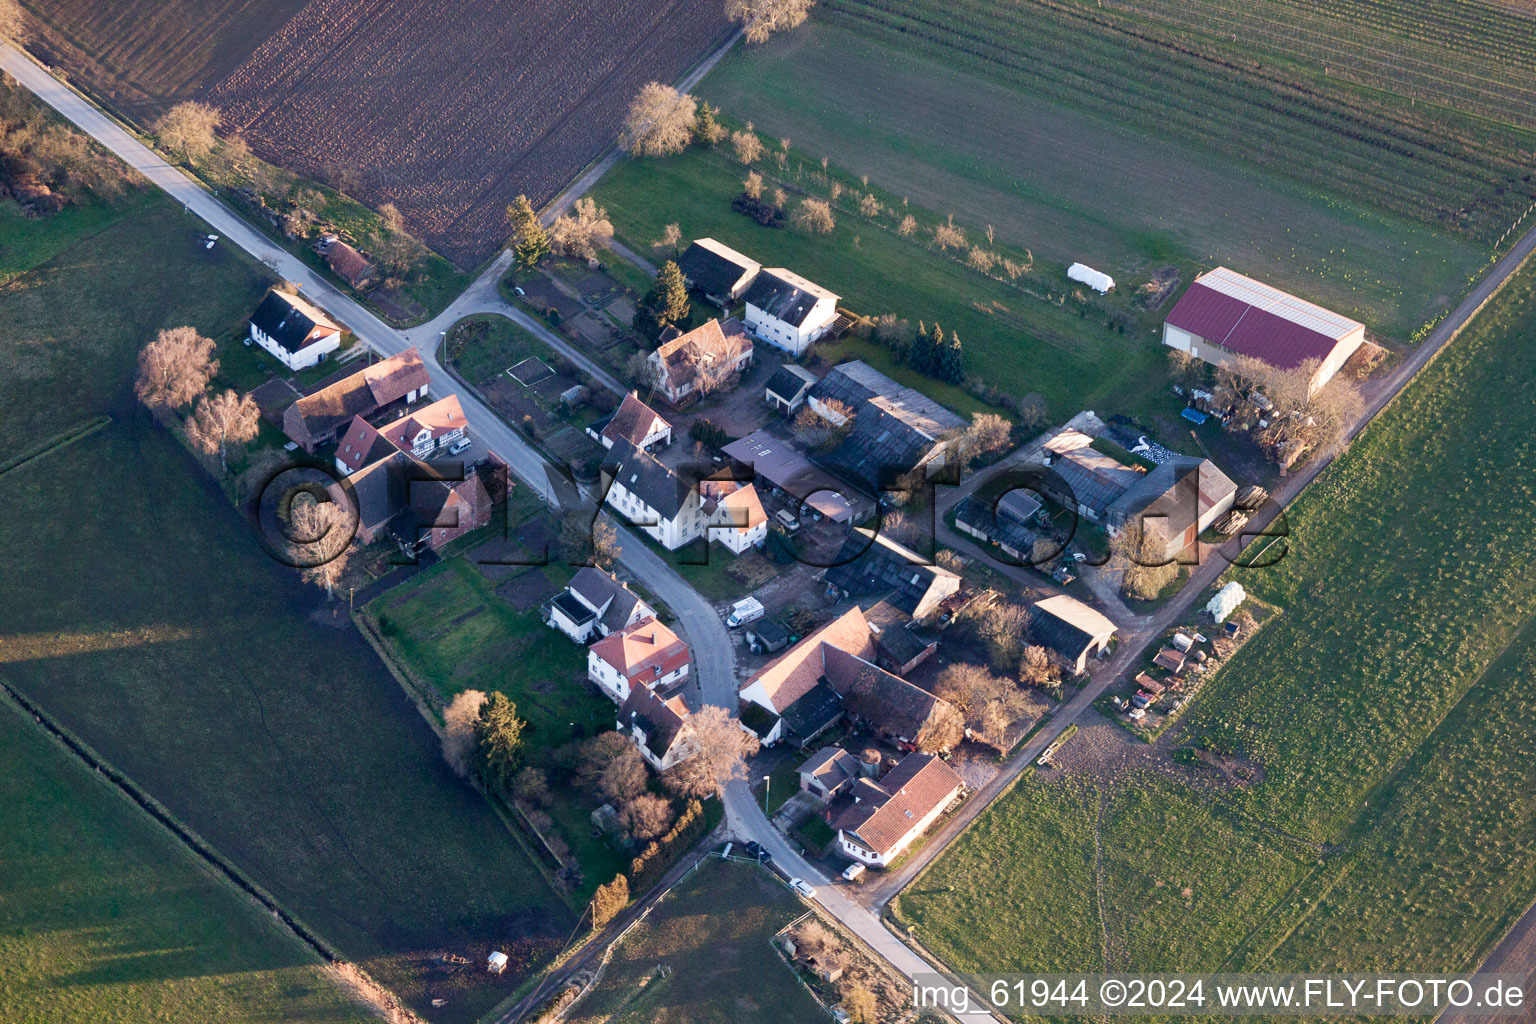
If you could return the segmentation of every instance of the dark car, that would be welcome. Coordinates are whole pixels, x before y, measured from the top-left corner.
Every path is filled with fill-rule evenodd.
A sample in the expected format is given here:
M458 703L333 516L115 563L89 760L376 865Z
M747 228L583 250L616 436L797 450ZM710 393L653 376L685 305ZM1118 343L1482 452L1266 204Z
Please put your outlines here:
M765 864L769 863L772 859L771 855L762 845L755 841L750 841L745 844L745 849L748 854L756 859L761 863Z

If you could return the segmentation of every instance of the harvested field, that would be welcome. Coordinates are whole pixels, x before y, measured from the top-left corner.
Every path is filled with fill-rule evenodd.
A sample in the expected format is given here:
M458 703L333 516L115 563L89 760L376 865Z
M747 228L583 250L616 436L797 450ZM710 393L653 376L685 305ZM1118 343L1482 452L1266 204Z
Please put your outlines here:
M352 190L371 204L394 202L414 231L463 268L488 257L506 235L504 208L520 192L542 205L611 142L630 99L644 81L675 81L729 31L718 0L548 2L520 5L517 16L493 0L314 0L258 47L252 57L206 94L247 137L259 154L298 172L332 180L353 179Z
M584 0L506 5L487 0L182 0L26 0L38 22L38 55L66 70L73 81L143 125L176 101L199 98L225 110L227 128L239 129L262 158L344 189L374 206L393 201L405 215L410 230L464 269L488 258L506 235L504 207L520 192L541 206L611 143L630 98L648 80L676 81L730 32L719 0Z

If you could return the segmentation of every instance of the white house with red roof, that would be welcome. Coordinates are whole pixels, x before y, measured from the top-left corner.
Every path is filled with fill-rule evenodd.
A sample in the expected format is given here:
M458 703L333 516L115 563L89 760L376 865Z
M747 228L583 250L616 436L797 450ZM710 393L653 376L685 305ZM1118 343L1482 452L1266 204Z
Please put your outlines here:
M457 395L450 395L380 427L374 427L359 416L355 417L337 446L336 465L341 472L349 474L397 450L409 453L419 459L428 459L438 450L468 436L468 423Z
M1170 312L1164 324L1164 345L1219 366L1233 356L1248 356L1285 371L1313 361L1317 364L1309 388L1314 393L1329 381L1365 341L1365 328L1362 324L1221 266L1198 277Z
M666 626L653 617L648 617L607 635L590 645L588 655L588 677L605 694L619 704L625 703L635 689L664 689L680 682L688 676L690 665L690 651L688 645Z
M832 826L838 830L838 851L866 865L886 867L908 849L964 792L964 783L960 776L936 755L913 752L878 781L861 777L829 812Z
M668 421L639 399L635 392L629 392L613 414L590 425L585 432L606 449L611 449L616 442L624 441L641 450L648 450L657 445L669 445L674 441L672 428Z

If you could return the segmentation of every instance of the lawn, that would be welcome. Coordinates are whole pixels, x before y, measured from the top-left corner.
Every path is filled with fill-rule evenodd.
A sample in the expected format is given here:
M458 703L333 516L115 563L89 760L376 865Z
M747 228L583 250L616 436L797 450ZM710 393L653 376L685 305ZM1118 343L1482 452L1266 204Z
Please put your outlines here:
M817 1024L829 1019L770 945L771 936L801 915L805 909L784 885L756 866L725 863L711 858L675 887L615 949L596 986L565 1015L570 1024Z
M209 868L7 702L0 710L0 800L7 826L0 833L0 915L0 1018L19 1024L65 1024L153 1020L169 1024L298 1022L359 1024L373 1018L340 993L321 969L320 958Z
M679 223L684 239L711 236L770 266L785 266L840 294L840 306L871 316L892 313L960 334L969 376L1017 395L1041 394L1055 416L1067 416L1084 407L1110 408L1158 385L1164 360L1147 318L1132 314L1118 295L1105 300L1073 296L1061 271L1011 284L978 272L924 244L922 232L901 238L891 212L901 200L888 198L884 214L872 219L839 207L836 227L827 235L807 235L791 228L769 228L731 210L731 200L741 192L744 168L725 153L696 148L678 157L623 162L601 180L595 196L608 211L619 239L638 251L648 251L668 223ZM756 165L765 174L781 174L789 190L806 189L825 194L820 182L843 172L823 172L814 157L793 149L783 172L769 159ZM943 215L912 209L926 225L941 220ZM938 393L933 381L913 379L923 390Z
M528 764L548 768L552 751L574 739L613 729L615 706L586 685L586 649L541 621L537 606L522 612L496 594L496 586L466 556L449 559L374 600L368 607L384 636L416 674L435 687L444 702L466 689L503 692L512 699L524 721ZM547 809L582 869L585 883L570 896L571 905L580 910L596 887L628 867L630 856L594 834L588 816L603 800L570 787L555 787L553 804ZM550 595L563 587L575 570L558 562L527 569L517 585L530 586L541 576Z
M1485 248L1443 229L1384 213L1359 196L1350 201L1283 177L1286 169L1262 169L1212 154L1203 141L1145 129L1156 120L1130 120L1098 106L1077 107L1030 79L1000 79L950 53L935 54L910 33L895 37L871 30L859 3L827 4L808 25L759 47L738 48L706 79L699 92L734 117L752 120L760 130L870 178L871 184L956 219L976 233L991 223L1002 240L1029 248L1058 274L1069 262L1083 261L1116 277L1118 292L1139 286L1157 266L1176 265L1185 275L1220 262L1360 319L1381 334L1402 339L1445 307L1487 257ZM1009 42L1026 46L1032 41L1021 33Z
M138 408L130 391L136 352L161 327L190 323L214 337L230 337L262 294L262 269L227 249L197 246L198 226L158 195L0 287L0 348L8 370L0 379L0 434L39 439L100 415L112 417L105 429L0 476L0 542L10 553L0 645L21 653L6 667L7 679L138 783L334 947L361 964L435 1024L469 1022L501 999L564 939L571 917L489 806L442 763L435 736L365 643L318 593L261 553L246 523L176 441ZM445 949L481 957L493 943L507 944L515 967L499 980L437 963ZM428 1004L439 993L450 1001L442 1010Z
M1347 829L1377 785L1410 756L1536 610L1536 510L1529 467L1536 464L1536 404L1528 367L1536 350L1536 266L1528 266L1287 511L1289 554L1274 568L1236 573L1243 585L1284 612L1222 667L1187 726L1199 741L1240 751L1263 764L1264 783L1236 798L1250 813L1314 840L1333 841Z
M1525 367L1536 339L1536 269L1526 269L1289 510L1289 554L1276 568L1237 573L1246 586L1284 611L1226 662L1176 737L1249 758L1263 774L1252 787L1196 792L1171 782L1124 776L1106 798L1101 827L1107 947L1135 968L1290 970L1457 970L1473 965L1536 897L1536 788L1524 687L1536 662L1536 504L1530 501L1536 409ZM990 808L900 899L900 912L952 967L974 970L1057 965L1095 970L1104 954L1041 939L1065 919L1077 934L1097 923L1061 895L1081 891L1082 840L1096 814L1073 784L1046 787L1027 782Z

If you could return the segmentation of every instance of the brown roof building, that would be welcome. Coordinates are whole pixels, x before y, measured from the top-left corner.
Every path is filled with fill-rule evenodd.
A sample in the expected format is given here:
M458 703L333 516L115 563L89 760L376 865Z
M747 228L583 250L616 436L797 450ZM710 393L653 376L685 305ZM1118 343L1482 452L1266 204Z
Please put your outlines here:
M426 396L429 390L429 376L418 350L414 348L370 365L339 381L294 402L284 411L283 428L288 437L312 453L319 446L336 440L338 435L356 416L371 416L396 403L410 404Z
M861 778L853 786L845 804L831 812L832 826L838 830L839 851L860 862L879 867L887 866L904 852L964 791L964 781L939 758L930 754L915 753L908 755L879 782Z
M648 358L657 380L657 390L674 406L688 403L723 386L751 364L754 351L752 339L738 321L714 319L691 331L663 337L663 342Z
M353 288L360 289L372 283L378 275L375 266L353 247L346 242L336 241L327 248L323 258L334 273Z

